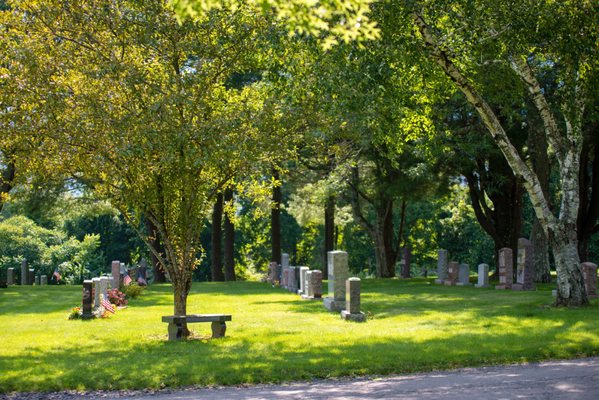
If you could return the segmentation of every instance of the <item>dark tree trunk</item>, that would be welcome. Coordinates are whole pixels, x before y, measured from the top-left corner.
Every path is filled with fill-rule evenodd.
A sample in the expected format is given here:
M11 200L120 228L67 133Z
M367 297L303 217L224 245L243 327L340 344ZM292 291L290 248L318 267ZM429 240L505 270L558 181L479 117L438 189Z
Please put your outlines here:
M466 173L472 205L477 219L483 229L490 235L494 242L495 251L494 258L497 267L498 250L504 247L512 248L514 256L513 262L515 266L517 261L517 244L522 228L522 205L524 189L520 180L514 176L506 161L499 153L486 159L478 159L476 174L471 171ZM492 203L492 207L487 204L487 197Z
M8 194L13 187L16 169L15 168L14 162L10 161L5 164L5 168L2 171L0 177L0 211L2 210L4 203L4 195Z
M377 215L375 227L375 253L377 260L377 276L383 278L391 278L395 276L395 264L398 252L394 246L395 242L394 237L393 210L393 200L387 200L383 205L376 210Z
M225 281L236 281L235 269L234 250L235 228L233 223L229 217L228 213L225 213L224 218L224 267ZM224 199L225 203L229 203L233 201L233 189L226 189L224 195Z
M580 204L577 222L578 244L578 249L581 262L590 261L594 261L588 259L588 247L591 236L599 231L599 139L597 133L597 126L590 126L585 135L580 160L580 172L579 176L580 188Z
M325 203L324 218L324 248L323 271L323 276L328 276L328 252L335 250L335 196L332 194L328 195Z
M273 203L271 211L271 260L281 265L281 225L280 220L282 197L282 191L280 185L273 186L273 192L272 199ZM281 180L278 170L273 167L273 178L277 181Z
M146 227L149 237L149 242L151 246L157 253L162 254L164 253L164 249L162 247L160 243L159 236L157 229L150 219L146 218ZM153 251L150 251L151 263L153 271L154 277L154 283L166 283L166 275L156 255Z
M220 281L224 281L224 277L221 260L222 252L222 227L223 205L223 196L220 192L216 197L216 201L213 209L212 220L212 238L211 243L212 247L211 252L211 273L213 282Z
M533 129L529 135L529 147L531 155L533 169L537 175L545 196L549 200L549 180L551 168L550 161L548 155L548 146L544 132L540 129ZM549 244L548 239L535 213L531 234L531 239L533 247L533 258L535 273L535 282L546 283L551 282L551 277L549 259Z

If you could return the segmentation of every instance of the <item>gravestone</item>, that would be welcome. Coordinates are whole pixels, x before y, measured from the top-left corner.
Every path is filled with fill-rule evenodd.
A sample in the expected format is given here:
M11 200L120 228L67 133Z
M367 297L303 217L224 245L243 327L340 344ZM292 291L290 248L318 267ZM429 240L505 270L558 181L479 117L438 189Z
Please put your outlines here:
M93 305L94 309L99 307L100 305L100 295L101 291L100 286L100 278L95 277L97 278L92 278L93 290Z
M109 286L110 281L109 277L100 277L100 290L101 300L104 299L108 299L108 293L107 293Z
M83 284L82 297L82 319L93 319L92 307L93 309L92 291L92 287L93 283L92 280L84 280Z
M40 280L40 285L44 286L47 285L47 276L45 275L41 275Z
M513 282L513 266L512 249L508 248L503 248L499 250L498 260L499 285L495 285L495 289L501 290L502 289L511 289Z
M290 268L289 266L288 280L289 284L287 288L288 290L292 292L296 292L297 291L296 286L297 286L296 279L296 269L300 269L298 267L292 266Z
M459 265L458 278L458 282L455 284L458 286L470 286L469 277L470 269L468 264L461 264Z
M309 267L303 266L299 268L299 288L297 292L299 295L303 295L306 291L306 274L309 270Z
M283 272L281 276L281 287L285 288L286 290L289 286L289 268L287 268L283 267Z
M21 264L21 285L28 285L28 276L29 276L28 272L29 270L27 265L27 261L28 260L24 259Z
M276 272L278 272L277 278L276 278L279 282L281 279L281 277L283 268L288 268L290 265L290 258L289 254L285 253L282 253L281 256L281 260L280 269Z
M341 310L341 318L345 320L349 320L357 322L366 322L366 317L364 313L360 311L360 278L353 277L346 280L346 291L348 298L346 302L345 310Z
M327 253L328 277L328 295L324 300L324 305L327 310L335 312L339 312L345 309L346 283L349 274L348 263L348 256L347 252L341 251L332 251Z
M445 285L450 286L454 285L457 283L459 274L459 263L454 261L453 261L448 263L447 272L447 276L444 282Z
M402 253L402 258L403 264L401 270L401 277L404 278L410 278L411 274L410 265L411 256L411 252L409 248L408 247L404 247L401 249Z
M434 283L443 284L447 278L448 266L448 251L444 249L439 249L438 252L437 274L437 278Z
M489 275L488 277L489 269L489 265L484 263L478 265L478 281L475 287L480 288L485 288L489 286Z
M276 268L278 264L277 263L276 261L271 261L268 268L268 273L267 282L272 285L274 285L275 281Z
M294 279L295 285L292 291L293 293L297 293L300 287L300 269L301 267L296 266L296 267L294 271Z
M137 283L141 286L147 286L147 262L145 258L142 258L137 272L137 278L136 276Z
M597 272L598 266L591 262L581 262L581 268L586 289L588 297L594 298L597 297Z
M34 277L34 281L36 286L40 286L40 277L39 275L35 275Z
M519 238L518 243L517 266L516 283L512 285L512 290L535 290L534 277L535 272L534 269L534 264L533 245L527 238Z
M14 268L8 268L7 271L7 281L6 279L7 285L14 285L15 281L14 280Z
M305 273L305 282L304 293L301 295L302 299L309 299L312 292L311 288L310 287L311 279L311 275L313 271L309 270Z
M122 283L121 274L120 261L116 260L113 260L111 264L111 272L113 280L112 283L112 288L118 288L121 284Z
M28 285L33 285L35 280L35 270L33 269L29 269L28 272Z
M322 299L322 271L315 269L310 275L310 287L311 297L315 299Z

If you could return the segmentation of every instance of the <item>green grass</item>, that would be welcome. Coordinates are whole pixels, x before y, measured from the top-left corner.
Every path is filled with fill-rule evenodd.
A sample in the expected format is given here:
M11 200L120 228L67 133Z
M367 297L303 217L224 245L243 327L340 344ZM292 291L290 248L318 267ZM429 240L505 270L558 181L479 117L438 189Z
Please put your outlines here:
M172 293L169 285L153 285L140 299L131 301L129 308L106 320L68 321L67 312L81 301L81 287L12 287L0 290L0 392L146 388L168 386L229 384L289 381L324 377L398 373L599 354L599 300L593 300L590 307L578 309L558 309L548 307L552 300L549 285L535 292L518 292L438 286L423 280L364 280L362 284L362 309L373 317L363 324L342 321L337 313L328 313L319 302L301 301L297 295L256 282L212 283L194 284L188 305L189 313L231 313L234 319L227 324L227 335L224 339L166 342L166 324L161 322L161 316L172 314ZM190 324L191 328L204 335L209 334L211 324Z

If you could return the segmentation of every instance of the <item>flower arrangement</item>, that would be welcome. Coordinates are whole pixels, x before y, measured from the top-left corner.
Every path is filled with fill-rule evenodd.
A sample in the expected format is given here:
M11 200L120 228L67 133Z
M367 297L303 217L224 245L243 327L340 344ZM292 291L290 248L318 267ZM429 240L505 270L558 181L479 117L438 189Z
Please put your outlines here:
M118 307L123 307L127 305L128 304L128 300L126 298L126 294L115 288L116 289L111 289L107 291L110 303L115 305Z
M80 307L73 307L68 315L68 319L71 320L81 319L82 312Z

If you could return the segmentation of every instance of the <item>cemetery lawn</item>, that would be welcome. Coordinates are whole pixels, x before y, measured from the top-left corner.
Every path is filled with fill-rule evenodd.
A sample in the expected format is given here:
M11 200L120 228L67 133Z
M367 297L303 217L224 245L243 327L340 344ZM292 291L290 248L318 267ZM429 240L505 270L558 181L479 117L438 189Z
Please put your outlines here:
M371 315L366 323L345 322L335 313L328 313L320 302L303 301L296 295L258 282L194 283L188 304L188 313L232 313L225 338L167 342L166 326L160 316L172 314L172 295L170 285L153 285L138 299L132 300L128 308L107 319L89 321L67 320L68 311L81 302L81 286L12 287L0 290L0 392L154 388L194 385L227 385L375 374L407 373L440 369L599 355L599 299L592 300L590 307L578 309L559 309L547 307L552 301L550 284L534 292L519 292L439 286L422 279L404 280L362 280L362 310ZM209 335L210 323L189 325L200 337Z

